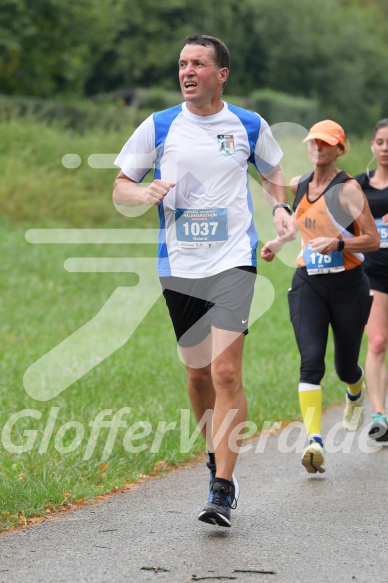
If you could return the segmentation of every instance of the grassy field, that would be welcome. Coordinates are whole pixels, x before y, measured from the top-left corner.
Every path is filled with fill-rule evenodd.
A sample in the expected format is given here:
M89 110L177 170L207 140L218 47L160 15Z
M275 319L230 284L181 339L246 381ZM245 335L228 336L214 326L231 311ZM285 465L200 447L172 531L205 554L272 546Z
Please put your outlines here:
M115 154L131 132L130 127L113 134L95 130L83 135L28 119L21 122L14 119L0 124L1 217L1 349L0 402L2 437L0 464L0 529L16 525L76 503L81 503L129 483L151 472L159 472L197 457L205 447L200 437L182 451L182 434L186 428L191 436L196 426L191 415L188 429L185 416L190 409L185 386L185 370L177 356L176 345L164 301L154 290L154 258L156 249L153 243L101 243L60 243L34 244L26 241L26 232L35 229L109 229L126 231L131 228L144 230L156 228L156 210L152 209L141 217L129 218L118 213L110 200L115 169L93 169L86 163L91 154ZM288 315L286 294L291 280L297 247L291 247L271 264L260 264L260 276L255 297L255 310L265 312L251 326L244 353L244 377L250 417L260 431L264 421L285 422L299 418L297 391L299 360ZM91 339L89 371L52 398L42 401L27 392L23 382L24 374L30 366L87 325L100 311L117 289L133 291L133 301L126 313L98 330L100 337ZM330 343L327 358L327 371L324 382L324 406L342 401L344 390L332 370L332 351ZM98 350L122 329L125 322L143 309L141 322L127 340L105 357ZM257 219L262 242L274 235L269 209L260 197L260 188L253 182ZM114 268L114 259L129 259L146 261L150 287L136 290L137 278L127 267ZM68 259L106 258L110 271L69 270ZM367 140L355 144L352 155L348 154L348 172L361 172L365 164L361 152L367 152ZM57 360L58 378L73 366L65 347ZM62 164L63 155L77 154L82 162L78 168L65 168ZM287 168L287 173L298 172L299 162ZM145 308L144 297L152 292L152 301ZM113 428L102 424L110 421Z

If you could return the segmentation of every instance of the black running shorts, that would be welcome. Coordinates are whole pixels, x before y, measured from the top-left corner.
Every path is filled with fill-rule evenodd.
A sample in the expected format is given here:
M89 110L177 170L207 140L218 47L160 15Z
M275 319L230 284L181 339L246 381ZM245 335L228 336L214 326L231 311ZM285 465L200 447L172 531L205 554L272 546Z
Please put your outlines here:
M174 277L161 277L160 280L167 305L179 345L183 347L192 347L203 341L210 332L211 326L221 329L240 332L246 334L248 333L248 319L253 296L257 270L251 266L244 266L230 269L213 276L197 279L193 279Z
M370 288L373 290L388 294L388 277L383 277L379 275L371 274L367 272L367 275L370 282Z

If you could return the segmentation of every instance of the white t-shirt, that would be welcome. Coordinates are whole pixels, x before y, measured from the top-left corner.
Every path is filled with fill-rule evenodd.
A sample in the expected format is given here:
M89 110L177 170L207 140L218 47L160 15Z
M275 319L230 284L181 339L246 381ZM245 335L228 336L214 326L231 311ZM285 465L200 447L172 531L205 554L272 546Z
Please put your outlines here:
M153 114L138 127L121 151L115 162L126 176L136 182L140 182L150 169L154 167L154 177L176 183L158 207L160 223L158 254L158 276L174 276L188 278L202 278L239 266L255 266L258 237L253 221L252 201L248 181L248 162L252 163L260 173L265 174L278 164L282 156L282 151L273 137L267 122L256 113L225 103L220 113L205 117L192 114L184 103L170 109Z

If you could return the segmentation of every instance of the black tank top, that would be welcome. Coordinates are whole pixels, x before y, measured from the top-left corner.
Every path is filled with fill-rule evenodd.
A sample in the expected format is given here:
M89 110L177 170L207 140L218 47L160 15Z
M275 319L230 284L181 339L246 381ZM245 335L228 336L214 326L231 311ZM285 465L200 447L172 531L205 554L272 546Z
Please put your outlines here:
M370 185L369 179L367 175L364 173L355 176L355 180L359 183L364 192L369 204L371 212L374 218L377 219L388 213L388 187L383 189L377 189ZM388 248L382 248L376 251L365 253L364 266L366 272L368 273L388 279ZM369 177L373 177L374 172L371 172Z

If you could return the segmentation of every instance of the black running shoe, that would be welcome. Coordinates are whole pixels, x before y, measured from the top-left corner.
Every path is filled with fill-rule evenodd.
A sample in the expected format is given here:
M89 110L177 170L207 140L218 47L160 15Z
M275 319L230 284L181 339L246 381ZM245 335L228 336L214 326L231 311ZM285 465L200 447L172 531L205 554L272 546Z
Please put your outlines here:
M216 474L216 465L211 463L212 462L207 462L207 466L210 472L209 479L209 493L211 492L214 482ZM234 488L234 495L236 502L238 501L240 489L239 484L235 475L233 473L232 475L232 481Z
M218 482L214 482L210 492L208 502L198 516L198 520L214 525L230 527L231 523L230 519L231 515L231 509L235 509L237 505L235 497L234 487L233 482L230 487Z

